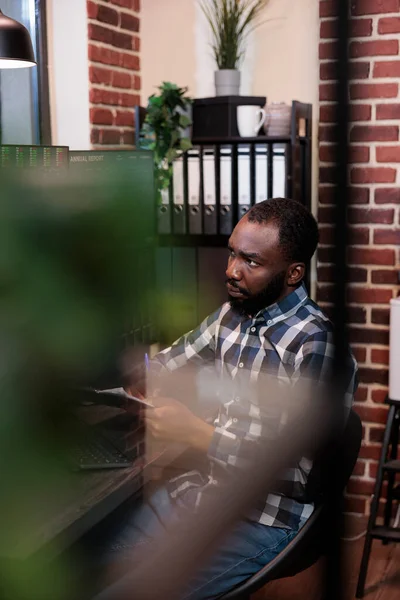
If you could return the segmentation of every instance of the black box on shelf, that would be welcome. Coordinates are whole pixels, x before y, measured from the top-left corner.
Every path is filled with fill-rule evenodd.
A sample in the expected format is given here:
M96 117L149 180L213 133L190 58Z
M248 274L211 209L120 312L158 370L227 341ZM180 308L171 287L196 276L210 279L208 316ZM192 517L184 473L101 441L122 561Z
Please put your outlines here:
M192 136L194 140L199 141L203 139L215 138L234 137L239 135L237 124L237 106L250 105L264 107L266 103L266 97L239 96L221 96L217 97L195 99L193 103L193 119Z

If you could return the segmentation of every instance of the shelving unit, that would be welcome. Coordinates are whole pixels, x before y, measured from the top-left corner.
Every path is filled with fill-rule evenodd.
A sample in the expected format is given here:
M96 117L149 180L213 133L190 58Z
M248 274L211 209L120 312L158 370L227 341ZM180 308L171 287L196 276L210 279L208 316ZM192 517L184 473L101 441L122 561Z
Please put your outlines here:
M284 179L280 183L281 194L299 201L311 208L311 151L312 129L312 106L295 101L292 104L292 118L290 136L270 137L262 135L252 138L237 137L193 138L193 150L185 153L182 159L183 183L183 194L177 203L177 195L172 181L169 193L163 204L158 207L158 230L161 245L175 243L179 245L209 245L211 241L218 246L226 244L226 239L237 222L246 211L259 200L256 189L260 174L256 172L260 158L265 164L265 199L273 197L277 176L275 166L277 157L284 157ZM205 193L205 162L203 158L208 155L214 158L215 193L211 203L207 200ZM193 205L190 193L191 186L189 162L193 156L198 156L200 173L197 203ZM226 204L222 197L221 157L228 157L230 164L230 203ZM249 198L244 203L239 196L239 176L244 173L238 162L246 155L249 172L244 174L249 178Z

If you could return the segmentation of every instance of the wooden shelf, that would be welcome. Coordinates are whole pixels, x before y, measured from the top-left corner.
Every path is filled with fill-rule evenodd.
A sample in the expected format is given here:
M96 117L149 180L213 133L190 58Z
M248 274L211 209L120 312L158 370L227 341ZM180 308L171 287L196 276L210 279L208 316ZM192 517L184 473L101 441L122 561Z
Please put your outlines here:
M239 136L218 138L195 138L191 140L194 145L217 144L229 144L244 143L242 144L251 143L290 143L292 138L288 135L289 136L281 136L271 137L267 136L243 137Z
M219 234L192 234L159 234L158 239L159 245L163 247L222 247L224 248L228 246L229 235Z

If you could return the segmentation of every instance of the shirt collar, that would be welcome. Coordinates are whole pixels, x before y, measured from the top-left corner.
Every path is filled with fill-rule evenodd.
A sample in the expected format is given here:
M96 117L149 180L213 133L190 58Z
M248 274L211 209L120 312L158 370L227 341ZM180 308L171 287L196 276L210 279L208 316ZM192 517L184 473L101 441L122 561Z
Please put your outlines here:
M273 304L259 312L256 316L264 318L266 322L288 317L288 313L294 312L307 300L308 296L304 282L301 285L288 295L278 302Z

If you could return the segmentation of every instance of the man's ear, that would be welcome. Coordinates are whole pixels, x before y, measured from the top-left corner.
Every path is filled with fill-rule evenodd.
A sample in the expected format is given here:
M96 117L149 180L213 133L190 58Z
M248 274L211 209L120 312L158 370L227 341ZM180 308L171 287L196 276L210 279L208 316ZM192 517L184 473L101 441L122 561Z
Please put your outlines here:
M305 268L306 268L304 263L294 263L289 266L287 274L288 274L287 279L287 286L296 286L304 279L305 273Z

